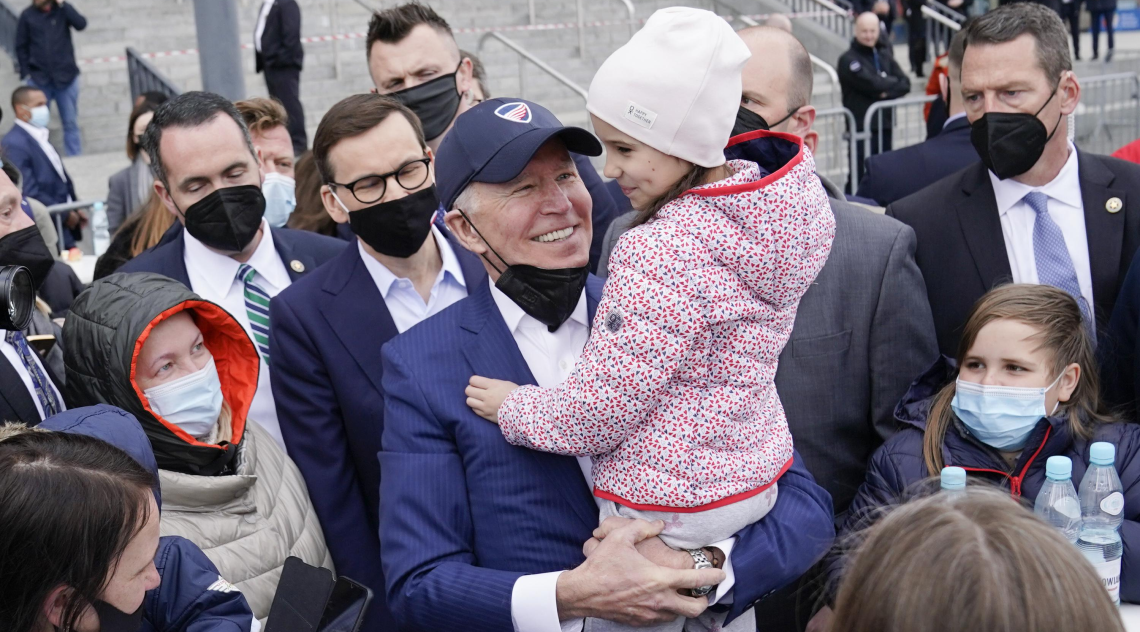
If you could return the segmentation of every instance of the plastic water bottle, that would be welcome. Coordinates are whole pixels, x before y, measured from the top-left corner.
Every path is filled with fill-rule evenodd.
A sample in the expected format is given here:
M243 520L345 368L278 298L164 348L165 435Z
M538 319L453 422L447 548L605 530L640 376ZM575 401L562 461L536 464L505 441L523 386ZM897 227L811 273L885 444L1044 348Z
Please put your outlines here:
M1122 542L1119 532L1123 518L1124 499L1120 480L1114 466L1115 446L1109 443L1097 442L1090 447L1090 466L1081 482L1079 494L1082 518L1078 547L1095 568L1114 602L1120 604L1119 596L1121 573Z
M1080 501L1071 479L1072 461L1066 456L1052 456L1046 462L1046 480L1036 498L1034 510L1035 514L1059 530L1064 537L1071 542L1076 543L1080 532L1082 514Z
M964 492L966 484L966 472L962 467L948 466L942 469L940 474L941 492L954 495Z
M96 201L92 206L92 213L91 222L93 241L93 249L96 256L102 255L107 249L110 243L109 224L103 201Z

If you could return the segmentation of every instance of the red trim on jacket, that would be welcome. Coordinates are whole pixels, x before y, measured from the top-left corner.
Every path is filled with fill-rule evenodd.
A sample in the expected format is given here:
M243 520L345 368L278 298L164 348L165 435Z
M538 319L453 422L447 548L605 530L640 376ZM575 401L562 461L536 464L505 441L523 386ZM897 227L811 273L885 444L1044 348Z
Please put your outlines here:
M754 489L720 499L712 503L694 507L672 507L633 503L611 493L595 488L594 495L604 499L609 500L628 508L643 511L654 511L680 513L696 513L711 510L750 498L770 488L793 464L794 457L788 460L774 478L769 483Z
M1031 465L1044 448L1051 433L1052 427L1047 427L1045 436L1037 450L1033 454L1022 469L1018 476L1012 476L1008 473L987 468L974 468L961 466L965 471L996 473L1002 475L1010 480L1011 488L1011 495L1014 499L1021 497L1021 485L1028 470Z
M773 137L793 142L798 148L796 155L778 170L754 182L727 186L690 189L681 195L686 195L690 194L707 197L711 197L736 194L757 191L782 178L801 163L804 157L804 147L802 138L788 133L757 130L731 138L727 147L729 147L763 137Z

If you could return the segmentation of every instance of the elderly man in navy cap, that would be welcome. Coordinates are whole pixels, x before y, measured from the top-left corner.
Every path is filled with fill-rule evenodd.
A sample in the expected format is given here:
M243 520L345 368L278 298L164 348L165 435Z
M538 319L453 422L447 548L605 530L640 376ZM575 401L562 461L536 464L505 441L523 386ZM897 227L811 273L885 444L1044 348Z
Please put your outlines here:
M383 348L385 423L381 450L380 533L389 607L401 625L419 630L553 631L582 628L585 618L601 618L637 626L696 616L710 606L729 610L731 619L748 610L759 599L803 574L831 543L825 534L799 532L781 525L829 522L831 501L797 459L781 480L781 496L770 517L715 545L719 568L695 569L693 556L667 548L656 536L662 524L611 518L593 539L599 513L591 495L589 460L536 452L508 445L497 427L474 415L463 392L472 374L549 387L561 382L571 371L586 342L602 283L586 271L591 234L591 202L570 154L600 155L602 145L584 129L564 126L543 107L520 99L491 99L461 114L438 150L435 176L448 227L465 248L481 256L490 280L469 290L468 297L406 332ZM688 596L688 590L712 587L707 598Z

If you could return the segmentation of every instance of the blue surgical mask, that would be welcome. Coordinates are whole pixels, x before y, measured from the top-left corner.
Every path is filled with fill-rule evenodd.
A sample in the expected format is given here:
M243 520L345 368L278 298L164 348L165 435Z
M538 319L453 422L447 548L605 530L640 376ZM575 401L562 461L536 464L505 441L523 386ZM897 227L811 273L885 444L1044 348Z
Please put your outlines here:
M296 205L295 179L276 172L266 173L261 189L266 201L264 217L271 227L284 227Z
M209 435L217 423L223 403L223 398L219 378L214 359L211 357L205 367L200 370L172 381L145 390L144 394L148 400L152 411L167 421L176 425L196 439L201 439Z
M1047 392L1061 380L1060 376L1048 387L1034 388L984 385L957 379L956 390L951 406L956 415L978 440L999 450L1009 451L1022 449L1039 421L1047 416L1045 398Z
M42 105L30 109L31 118L29 122L32 125L38 128L46 128L50 122L50 111L48 105Z

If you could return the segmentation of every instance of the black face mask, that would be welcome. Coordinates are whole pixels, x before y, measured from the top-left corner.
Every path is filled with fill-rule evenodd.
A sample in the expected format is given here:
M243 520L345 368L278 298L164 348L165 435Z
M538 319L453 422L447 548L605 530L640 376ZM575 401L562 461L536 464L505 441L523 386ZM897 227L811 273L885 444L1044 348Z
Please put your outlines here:
M410 194L402 198L378 204L348 213L350 225L353 232L375 251L383 255L400 258L407 258L419 251L430 233L433 217L440 205L436 187L432 186Z
M506 267L505 271L501 270L484 254L484 259L501 275L494 285L528 314L548 327L549 332L555 332L571 315L579 302L589 274L588 266L560 269L543 269L528 265L510 265L492 248L464 212L460 211L464 218L486 244L490 250Z
M426 140L432 141L442 135L455 118L460 104L461 96L457 89L456 78L459 68L455 72L389 95L405 105L415 113L421 122Z
M34 225L7 235L0 239L0 265L16 265L26 267L30 272L34 289L38 291L54 265L55 260L45 244L41 234Z
M260 227L265 208L265 199L258 185L242 185L218 189L188 207L184 213L186 231L205 245L221 252L240 252L251 242Z
M785 121L793 115L795 111L789 113L773 125L769 125L765 119L760 115L740 105L737 113L735 125L730 136L734 137L746 133L759 130L768 131L774 126L780 124Z
M1048 104L1056 93L1056 90L1035 114L987 112L971 125L971 141L982 161L998 178L1003 180L1021 175L1031 169L1041 157L1046 145L1058 129L1061 115L1051 133L1046 131L1045 125L1036 117Z
M143 603L132 613L125 613L102 600L95 600L92 606L99 618L100 623L99 632L138 632L142 626L144 611Z

